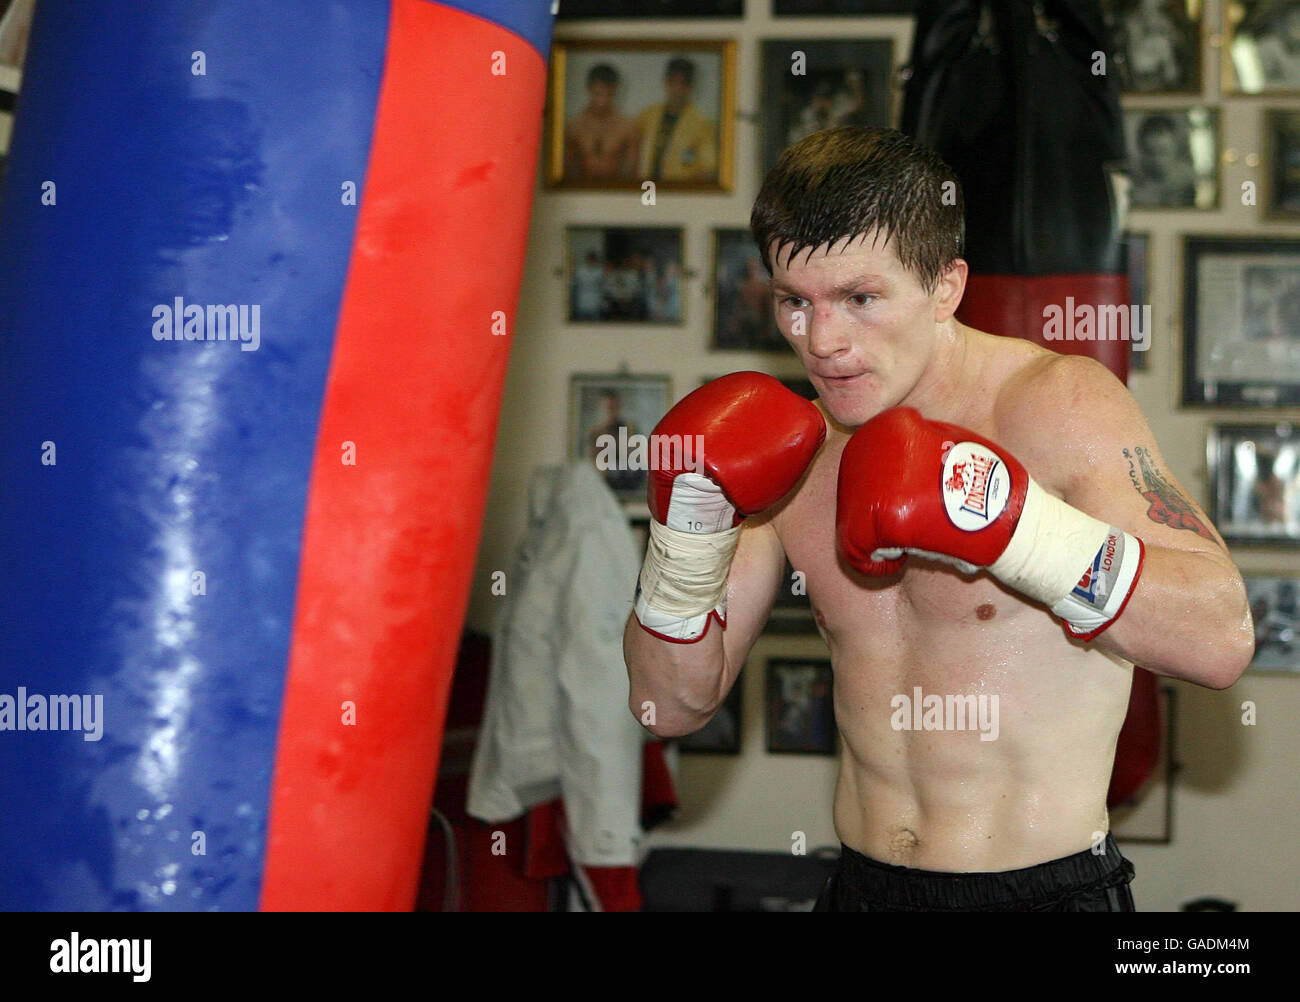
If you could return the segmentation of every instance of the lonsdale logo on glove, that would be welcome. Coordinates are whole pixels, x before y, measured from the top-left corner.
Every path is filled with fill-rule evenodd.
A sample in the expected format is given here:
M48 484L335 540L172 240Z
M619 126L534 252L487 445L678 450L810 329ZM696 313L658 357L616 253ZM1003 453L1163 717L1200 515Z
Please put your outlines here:
M946 451L943 468L943 495L946 512L955 526L966 531L976 531L984 528L1005 509L1010 493L1010 475L998 456L974 442L965 441L955 444Z
M1096 636L1120 615L1140 575L1144 554L1141 540L1076 508L1042 488L1008 450L968 429L925 419L915 409L888 409L858 428L842 452L837 491L837 541L847 563L865 575L887 575L899 572L910 555L948 563L968 575L982 569L1028 598L1044 603L1074 637L1086 640Z

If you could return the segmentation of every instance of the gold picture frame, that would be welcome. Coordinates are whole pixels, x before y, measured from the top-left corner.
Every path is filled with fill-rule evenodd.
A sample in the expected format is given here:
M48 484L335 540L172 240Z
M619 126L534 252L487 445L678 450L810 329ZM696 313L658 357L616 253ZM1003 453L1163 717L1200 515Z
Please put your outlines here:
M723 39L665 39L630 41L575 39L553 42L546 119L546 184L554 189L643 191L646 181L665 191L730 192L734 186L737 42Z

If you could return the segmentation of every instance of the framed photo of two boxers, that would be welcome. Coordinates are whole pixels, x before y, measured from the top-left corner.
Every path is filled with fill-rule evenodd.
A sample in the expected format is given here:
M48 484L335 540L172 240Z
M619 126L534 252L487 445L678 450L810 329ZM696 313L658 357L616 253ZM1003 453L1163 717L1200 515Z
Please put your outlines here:
M736 70L736 41L679 39L637 41L557 40L552 47L548 106L547 181L552 188L629 189L645 192L649 181L657 188L693 191L730 191L733 183Z
M1270 673L1274 672L1300 675L1300 605L1298 599L1300 580L1294 572L1265 575L1245 575L1245 582L1255 628L1256 652L1249 669L1255 672Z
M1300 403L1300 239L1245 238L1190 235L1183 240L1184 292L1183 315L1183 405L1283 407Z
M825 39L773 40L763 42L762 157L760 167L764 173L776 164L782 150L814 132L843 125L888 126L892 123L897 90L893 64L893 40L885 39L829 40Z
M670 377L658 375L596 375L576 374L571 377L570 402L569 459L592 461L620 501L644 502L648 479L646 464L648 453L643 447L638 460L635 439L648 435L670 407Z
M1273 424L1214 425L1207 436L1207 461L1210 473L1211 497L1210 516L1227 542L1300 545L1300 428L1284 421Z
M566 228L566 271L568 286L568 322L573 323L643 323L676 324L683 323L683 229L667 227L591 227L573 226Z
M766 666L766 714L767 752L772 753L793 753L835 755L838 734L833 708L833 679L830 661L823 659L770 659Z

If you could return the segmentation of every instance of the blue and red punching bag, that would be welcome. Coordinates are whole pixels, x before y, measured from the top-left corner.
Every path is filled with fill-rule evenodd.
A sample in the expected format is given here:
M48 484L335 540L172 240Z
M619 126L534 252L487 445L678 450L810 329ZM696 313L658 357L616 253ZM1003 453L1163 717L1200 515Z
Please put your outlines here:
M414 900L449 686L472 574L522 267L540 135L551 22L550 0L226 0L108 4L43 0L34 22L0 213L0 477L0 515L0 906L9 909L410 909Z
M1129 306L1129 289L1122 256L1124 142L1117 75L1110 71L1111 46L1098 0L923 0L918 12L901 129L939 153L961 178L966 208L966 257L971 271L957 319L980 330L1028 339L1060 352L1097 358L1122 381L1127 379L1130 343L1125 340L1047 340L1046 308ZM1114 806L1132 797L1157 765L1161 729L1155 676L1136 667L1126 720L1119 736L1107 804Z

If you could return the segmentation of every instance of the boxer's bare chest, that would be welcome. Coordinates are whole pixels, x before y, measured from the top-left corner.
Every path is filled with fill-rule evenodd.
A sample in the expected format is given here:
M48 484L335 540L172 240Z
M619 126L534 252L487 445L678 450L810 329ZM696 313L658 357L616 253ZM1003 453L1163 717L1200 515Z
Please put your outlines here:
M832 649L870 650L878 659L898 665L964 647L987 656L1035 641L1038 634L1058 640L1049 619L986 574L964 575L943 563L912 556L899 574L877 578L861 575L848 566L837 552L835 533L836 500L840 454L847 439L834 436L822 449L796 493L788 499L773 524L793 570L801 573L817 621Z

